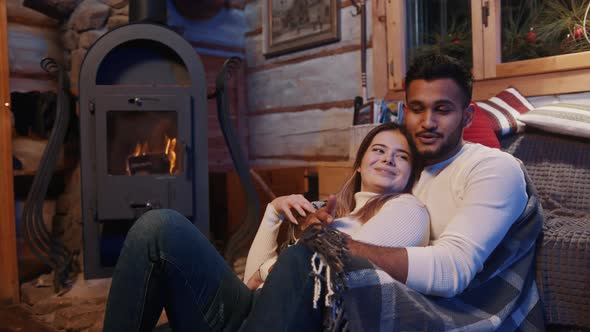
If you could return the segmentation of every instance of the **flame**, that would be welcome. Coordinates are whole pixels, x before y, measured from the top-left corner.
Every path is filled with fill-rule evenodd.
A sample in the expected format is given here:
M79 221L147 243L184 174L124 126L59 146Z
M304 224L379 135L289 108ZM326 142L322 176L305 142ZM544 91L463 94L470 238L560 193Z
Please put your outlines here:
M170 163L169 170L169 174L174 174L175 169L177 160L176 147L177 139L165 136L165 148L163 152L168 158ZM147 141L143 142L139 142L135 145L133 153L129 156L137 157L147 155L151 152ZM130 175L130 168L128 160L127 161L126 170L128 175Z
M175 150L176 146L176 138L170 138L166 137L166 143L165 154L167 155L170 162L169 174L173 174L174 169L176 164L176 159L177 159Z
M134 151L132 154L132 156L137 157L141 155L145 155L150 151L149 146L147 141L143 143L140 143L140 142L136 144Z
M139 156L141 153L142 148L142 144L141 143L137 143L135 147L134 151L132 155L135 157Z

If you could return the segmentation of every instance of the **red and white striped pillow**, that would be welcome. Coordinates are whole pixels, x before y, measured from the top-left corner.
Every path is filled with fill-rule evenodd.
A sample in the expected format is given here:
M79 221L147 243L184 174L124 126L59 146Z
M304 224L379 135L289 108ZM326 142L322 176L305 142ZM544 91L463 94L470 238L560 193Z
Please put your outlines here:
M523 132L525 124L519 120L520 115L528 112L534 108L528 101L519 91L514 88L508 88L488 100L476 102L488 119L494 131L498 137Z

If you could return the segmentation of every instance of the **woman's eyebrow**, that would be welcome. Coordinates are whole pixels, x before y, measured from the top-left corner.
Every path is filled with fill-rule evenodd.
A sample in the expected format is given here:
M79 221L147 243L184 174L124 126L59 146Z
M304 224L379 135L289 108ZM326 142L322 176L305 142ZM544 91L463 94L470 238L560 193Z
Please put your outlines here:
M407 154L410 155L410 152L402 148L397 148L392 150L395 152L402 152ZM371 145L371 147L380 146L378 147L390 148L385 144L379 143L375 143Z
M402 152L407 154L410 155L410 153L406 150L402 148L395 149L396 152Z

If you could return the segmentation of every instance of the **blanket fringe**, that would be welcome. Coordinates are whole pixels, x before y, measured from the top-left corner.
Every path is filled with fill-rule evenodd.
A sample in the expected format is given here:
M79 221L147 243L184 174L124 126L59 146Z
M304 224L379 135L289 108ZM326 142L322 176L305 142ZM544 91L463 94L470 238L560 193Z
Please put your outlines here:
M326 280L326 287L327 289L324 303L326 307L331 307L333 304L333 298L335 293L332 287L331 269L329 265L325 263L324 259L321 255L315 252L311 259L312 272L314 276L314 287L313 306L314 310L318 308L318 303L321 293L321 284L322 272L324 271L325 276L322 278Z
M318 309L322 290L322 282L325 281L326 285L326 293L324 298L324 302L326 313L324 316L324 331L342 331L347 330L342 305L342 294L345 288L344 264L348 257L346 242L347 235L321 224L314 224L305 230L301 237L300 242L314 252L311 258L311 274L314 278L313 308Z

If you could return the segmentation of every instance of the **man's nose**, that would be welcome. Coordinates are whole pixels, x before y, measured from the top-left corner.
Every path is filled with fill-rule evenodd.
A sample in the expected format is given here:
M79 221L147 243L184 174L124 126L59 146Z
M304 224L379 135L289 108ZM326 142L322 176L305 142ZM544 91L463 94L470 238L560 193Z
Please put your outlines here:
M423 116L422 121L422 125L425 129L429 129L436 128L437 124L437 120L435 115L431 110L427 110L422 114Z

